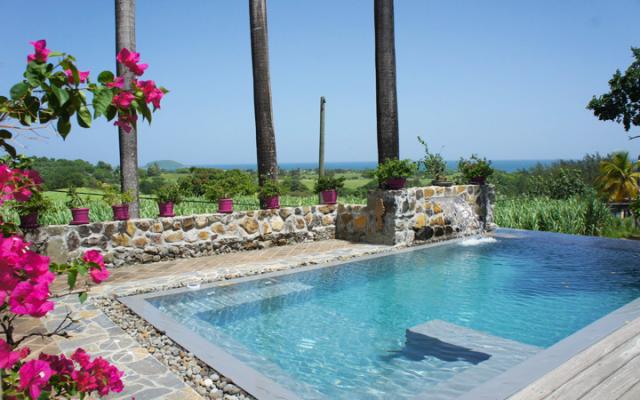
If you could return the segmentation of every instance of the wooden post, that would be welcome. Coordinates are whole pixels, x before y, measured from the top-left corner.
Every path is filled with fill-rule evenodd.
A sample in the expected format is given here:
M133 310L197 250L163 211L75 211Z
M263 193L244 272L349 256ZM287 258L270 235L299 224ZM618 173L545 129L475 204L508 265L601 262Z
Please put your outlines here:
M320 127L319 150L319 177L325 176L325 164L324 160L325 146L325 106L326 100L323 95L320 99Z

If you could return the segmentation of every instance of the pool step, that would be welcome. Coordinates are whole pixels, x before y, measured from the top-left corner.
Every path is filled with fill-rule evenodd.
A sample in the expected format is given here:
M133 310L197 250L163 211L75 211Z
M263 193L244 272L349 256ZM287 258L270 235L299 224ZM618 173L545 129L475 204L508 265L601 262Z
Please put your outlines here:
M435 357L444 361L465 361L473 365L450 379L439 384L416 397L417 399L441 400L454 398L461 394L518 364L542 350L538 347L495 336L440 320L432 320L406 330L406 351L414 357Z

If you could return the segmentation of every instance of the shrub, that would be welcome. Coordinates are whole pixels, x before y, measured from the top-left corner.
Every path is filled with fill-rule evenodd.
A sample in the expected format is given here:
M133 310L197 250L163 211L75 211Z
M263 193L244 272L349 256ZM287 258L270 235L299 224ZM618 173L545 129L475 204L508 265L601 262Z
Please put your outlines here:
M463 175L467 182L479 178L487 178L495 172L491 166L491 162L485 158L481 158L475 154L473 154L470 159L461 158L458 164L458 168L459 172Z
M156 191L156 198L159 203L166 203L170 202L177 205L181 203L183 199L182 192L178 184L166 184Z
M426 173L431 176L434 180L441 181L446 180L446 170L447 166L442 156L438 153L431 153L425 140L418 136L418 140L424 147L425 155L423 159L419 161L419 165L423 166Z
M276 180L270 179L264 179L264 184L259 188L258 194L260 199L265 199L273 197L278 196L282 193L282 188L280 184Z
M319 177L315 184L315 192L318 193L329 190L338 190L343 188L345 179L344 177L337 177L330 175L326 175L328 176L323 176Z
M118 190L115 186L109 185L103 185L103 201L112 206L116 206L131 203L133 200L133 196L130 191L124 192Z
M378 165L375 174L379 184L384 184L388 180L394 178L408 178L416 173L416 165L413 161L406 159L402 160L390 159Z
M68 189L67 193L68 199L66 203L67 207L71 209L78 208L85 208L87 205L87 201L78 194L76 188L72 186Z

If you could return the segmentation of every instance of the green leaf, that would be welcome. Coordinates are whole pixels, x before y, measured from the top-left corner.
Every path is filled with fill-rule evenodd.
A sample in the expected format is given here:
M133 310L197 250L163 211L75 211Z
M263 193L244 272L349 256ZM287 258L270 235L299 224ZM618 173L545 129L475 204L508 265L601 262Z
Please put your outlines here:
M16 158L17 154L16 149L11 145L7 143L3 140L0 140L0 146L4 148L4 149L12 158Z
M67 276L67 280L69 288L69 290L73 290L75 286L78 274L78 271L76 270L72 270L68 272Z
M60 105L61 106L62 106L66 103L69 98L69 93L65 90L57 86L53 85L52 84L51 88Z
M48 56L51 57L56 57L63 56L64 54L64 53L56 51L51 51Z
M11 132L5 129L0 129L0 138L3 139L11 139L12 137L12 136Z
M86 106L82 105L78 110L77 115L77 120L79 125L84 128L90 128L92 120L91 114L89 110Z
M107 109L111 104L113 97L113 92L108 89L103 89L101 90L97 90L94 94L93 100L94 114L94 119L106 113Z
M145 119L150 123L151 123L152 119L152 114L148 106L144 101L140 101L137 108Z
M39 120L41 124L44 124L54 119L54 115L53 110L47 109L41 109L39 112Z
M112 72L108 71L102 71L98 76L98 82L105 84L113 81L114 79L114 75Z
M30 89L28 84L24 82L20 82L12 87L10 90L10 95L13 100L18 100L24 97L29 93Z
M66 139L67 136L71 130L71 124L69 120L69 116L67 115L63 115L58 119L57 128L58 132L63 139Z
M114 118L117 114L117 108L114 106L110 104L107 108L105 114L106 117L108 121L110 121L114 119Z
M88 296L87 292L81 292L79 295L79 300L81 304L85 302L87 300Z

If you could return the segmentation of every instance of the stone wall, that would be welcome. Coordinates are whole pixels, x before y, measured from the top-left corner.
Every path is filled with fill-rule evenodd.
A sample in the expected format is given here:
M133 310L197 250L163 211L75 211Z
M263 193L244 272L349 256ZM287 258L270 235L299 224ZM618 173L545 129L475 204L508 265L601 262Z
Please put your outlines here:
M88 249L98 249L102 251L108 264L115 267L127 264L146 263L179 258L194 257L241 250L249 250L306 241L329 239L335 236L335 206L309 206L233 213L229 214L213 214L150 219L139 219L120 222L98 222L86 225L68 225L46 226L27 233L26 237L42 253L51 257L53 262L64 262L77 257Z
M495 200L495 191L492 185L460 185L448 187L435 186L388 191L378 190L369 193L366 206L356 205L340 205L337 212L336 229L336 238L354 241L394 245L401 244L409 245L449 239L476 234L495 229L493 221L493 204Z

